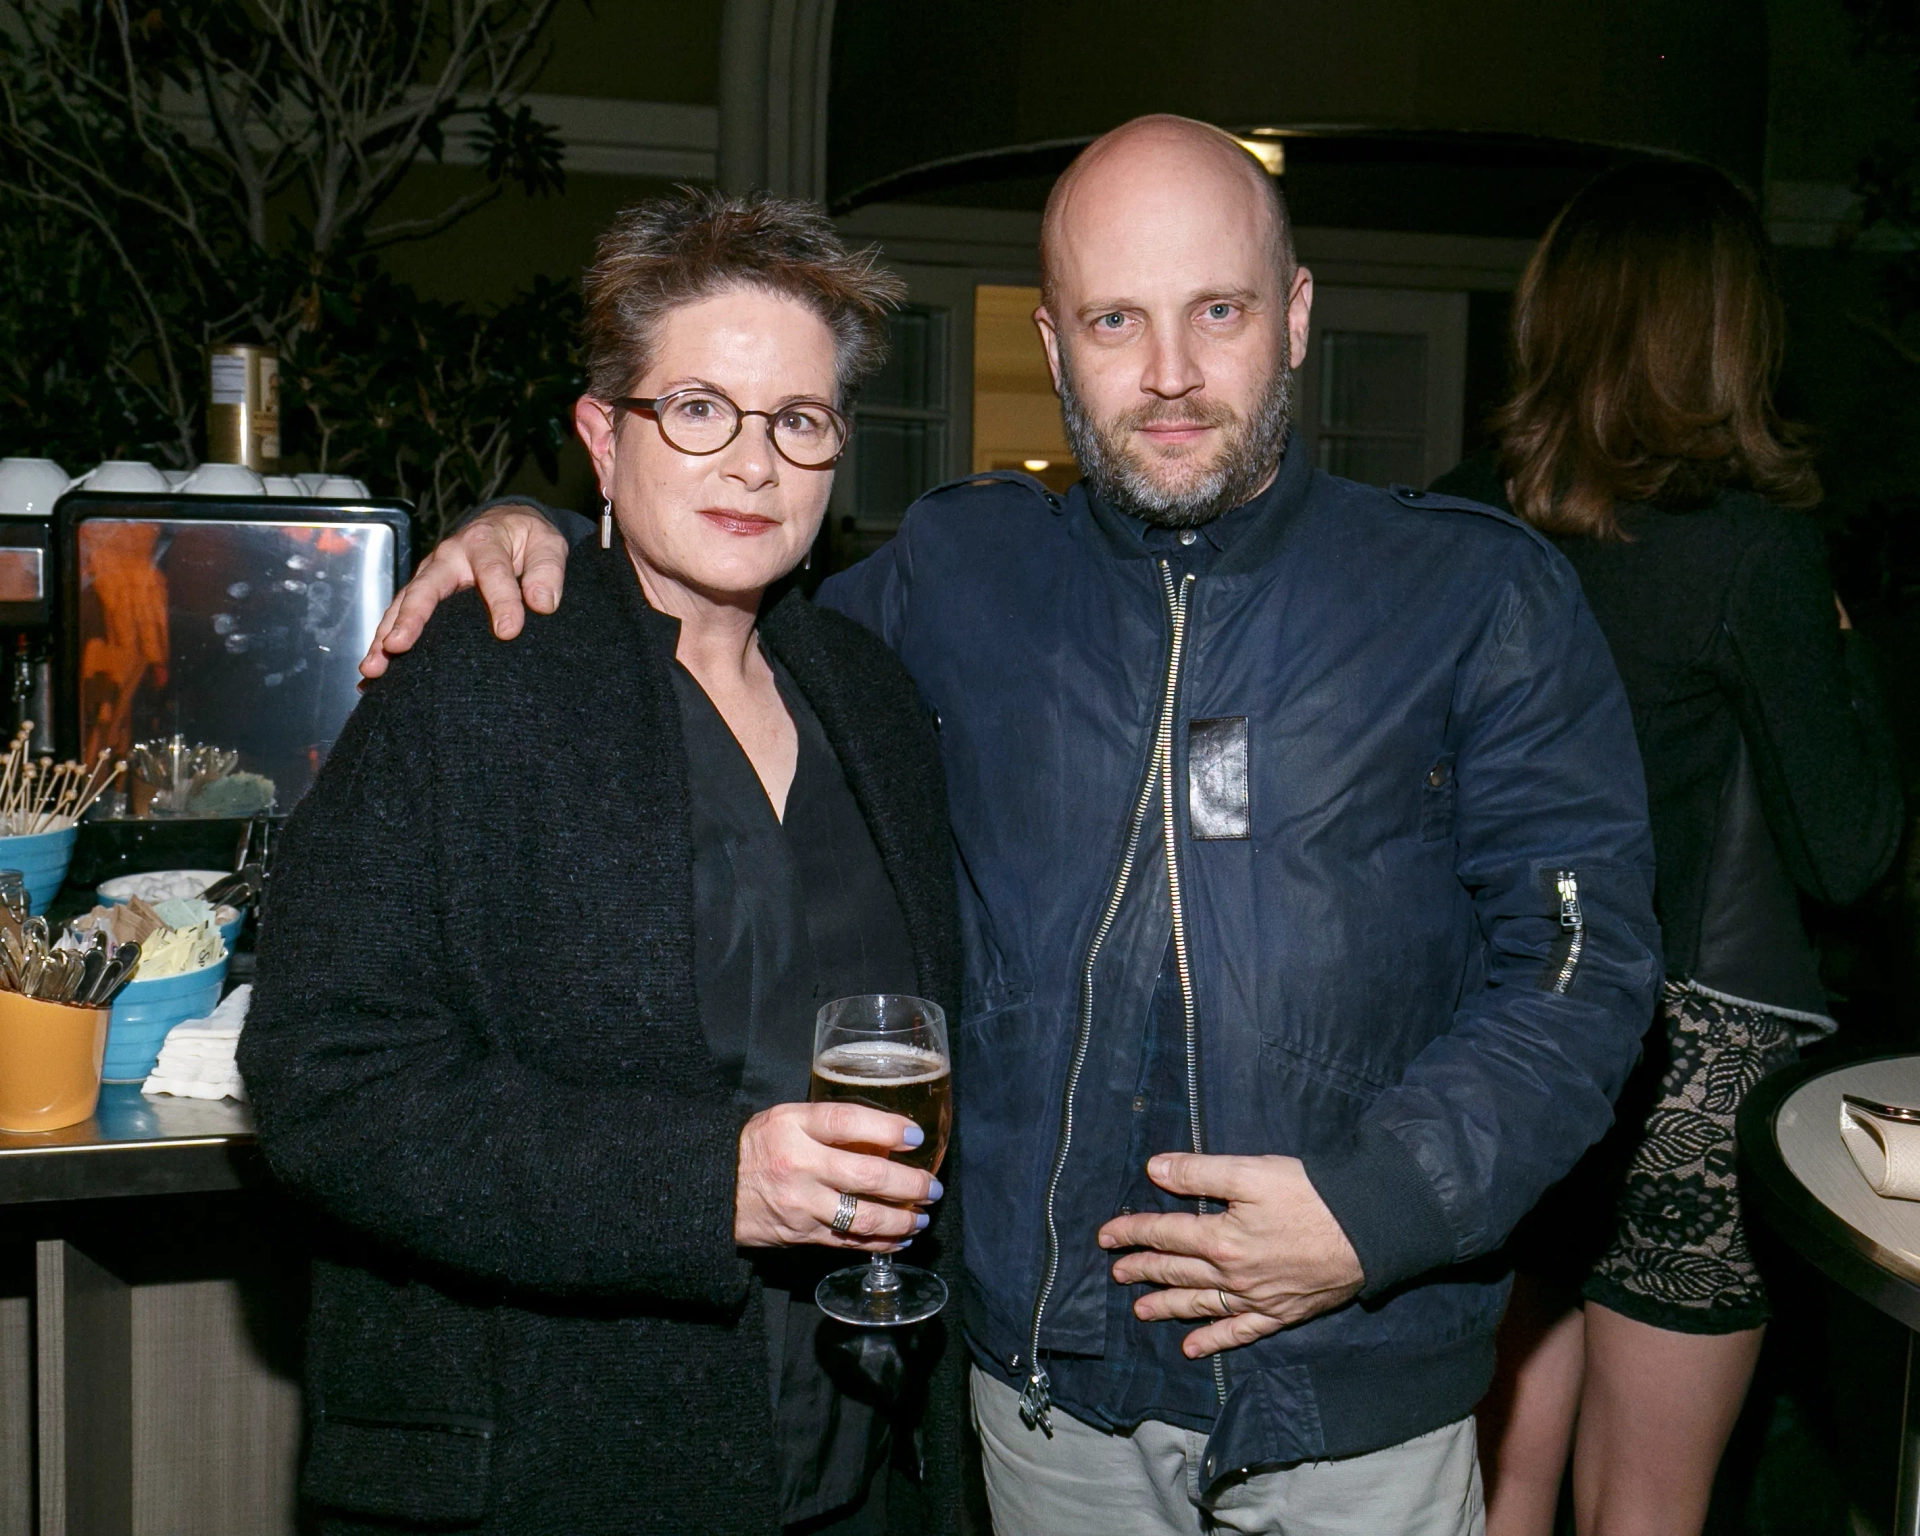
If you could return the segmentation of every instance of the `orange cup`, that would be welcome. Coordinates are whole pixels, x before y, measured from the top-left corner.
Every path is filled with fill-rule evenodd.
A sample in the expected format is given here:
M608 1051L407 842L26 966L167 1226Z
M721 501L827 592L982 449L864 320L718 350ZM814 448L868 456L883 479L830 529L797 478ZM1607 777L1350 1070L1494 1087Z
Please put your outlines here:
M20 1132L51 1130L84 1121L93 1115L98 1099L110 1011L30 999L17 993L0 991L0 1130Z

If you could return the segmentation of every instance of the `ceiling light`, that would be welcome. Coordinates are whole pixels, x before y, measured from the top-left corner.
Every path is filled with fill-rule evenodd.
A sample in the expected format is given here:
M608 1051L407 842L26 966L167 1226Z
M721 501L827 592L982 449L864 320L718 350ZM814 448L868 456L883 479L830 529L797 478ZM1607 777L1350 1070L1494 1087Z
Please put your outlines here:
M1051 461L1044 458L1031 458L1022 461L1024 469L1030 472L1037 473L1044 471L1051 467Z
M1285 150L1283 141L1278 139L1241 137L1236 140L1245 150L1258 160L1269 175L1277 177L1285 175Z

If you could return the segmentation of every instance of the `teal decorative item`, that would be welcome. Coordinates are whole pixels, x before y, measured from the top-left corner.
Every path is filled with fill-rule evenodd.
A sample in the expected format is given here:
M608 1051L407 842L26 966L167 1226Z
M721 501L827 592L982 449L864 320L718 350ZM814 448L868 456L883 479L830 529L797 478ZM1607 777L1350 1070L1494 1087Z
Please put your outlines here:
M224 956L214 964L185 974L146 981L137 978L122 989L112 1006L102 1077L105 1082L142 1082L152 1070L165 1037L176 1024L210 1014L221 998L229 960Z
M57 895L71 863L78 827L71 826L33 835L0 837L0 868L19 870L25 879L32 915L43 914Z

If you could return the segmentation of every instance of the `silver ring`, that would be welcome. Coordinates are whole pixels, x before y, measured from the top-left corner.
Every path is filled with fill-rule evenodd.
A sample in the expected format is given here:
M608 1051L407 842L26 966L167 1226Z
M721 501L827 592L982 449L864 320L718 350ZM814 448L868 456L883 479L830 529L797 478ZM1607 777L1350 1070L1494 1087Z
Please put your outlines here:
M1224 1289L1216 1288L1216 1294L1219 1300L1223 1316L1231 1316L1236 1315L1228 1302Z
M858 1203L857 1197L850 1193L842 1192L839 1196L837 1210L831 1222L831 1228L836 1234L844 1236L850 1232L857 1215Z

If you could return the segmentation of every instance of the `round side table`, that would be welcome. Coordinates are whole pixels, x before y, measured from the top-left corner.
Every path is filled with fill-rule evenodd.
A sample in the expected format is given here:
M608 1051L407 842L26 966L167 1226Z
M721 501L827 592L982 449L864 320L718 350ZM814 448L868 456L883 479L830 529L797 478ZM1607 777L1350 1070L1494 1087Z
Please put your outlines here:
M1737 1129L1743 1191L1749 1211L1763 1219L1788 1245L1838 1284L1909 1329L1905 1393L1894 1531L1897 1536L1920 1536L1920 1339L1920 1202L1879 1197L1872 1191L1844 1145L1838 1123L1844 1091L1891 1104L1920 1105L1920 1055L1877 1057L1840 1064L1804 1063L1771 1076L1753 1090L1739 1112Z

